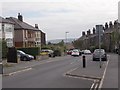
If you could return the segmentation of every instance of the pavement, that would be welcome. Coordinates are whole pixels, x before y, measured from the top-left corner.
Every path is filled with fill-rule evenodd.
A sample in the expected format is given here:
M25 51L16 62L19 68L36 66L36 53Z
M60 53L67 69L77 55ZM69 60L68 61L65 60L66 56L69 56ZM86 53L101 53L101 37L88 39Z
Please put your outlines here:
M100 69L100 62L96 61L92 61L92 56L86 56L86 66L84 69L82 64L80 64L80 66L74 69L67 72L66 75L67 76L73 77L80 78L92 79L93 80L98 82L98 83L97 87L100 88L116 88L113 90L119 90L117 89L118 87L118 59L120 56L116 54L109 54L108 57L108 61L105 61L101 63L102 67ZM20 71L26 69L27 69L33 66L40 65L40 63L44 63L46 60L41 61L41 62L39 60L37 61L33 60L35 61L30 61L26 62L24 61L17 64L10 63L12 64L9 64L13 66L4 67L3 70L4 71L3 75L10 75L10 73L15 73L13 72ZM47 61L54 60L54 58L47 59L49 60ZM94 89L96 82L95 82L93 86ZM59 59L63 57L55 57Z
M116 54L109 54L108 57L108 61L102 61L101 65L100 62L96 61L92 61L91 58L91 56L87 57L89 56L86 56L86 66L84 69L82 64L80 67L79 67L73 70L67 72L66 75L73 77L79 78L83 78L95 80L98 82L97 88L107 88L111 89L112 87L112 90L118 90L120 89L118 85L118 60L120 57L120 56L119 56ZM100 65L102 66L100 69ZM87 64L88 63L90 64Z

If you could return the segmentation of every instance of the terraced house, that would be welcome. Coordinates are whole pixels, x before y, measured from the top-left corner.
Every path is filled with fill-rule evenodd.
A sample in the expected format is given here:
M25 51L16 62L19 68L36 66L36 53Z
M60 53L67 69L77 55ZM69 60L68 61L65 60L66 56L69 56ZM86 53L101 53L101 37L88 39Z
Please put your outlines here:
M11 21L15 23L15 29L14 27L15 30L15 34L14 36L15 38L14 37L15 47L35 47L36 46L41 47L41 32L43 31L39 30L37 23L36 25L35 23L35 27L34 27L23 21L23 17L19 12L18 17L18 18L11 17L7 18L6 19Z
M105 50L109 52L113 52L119 47L120 41L120 25L117 20L113 22L115 23L113 25L112 22L109 22L109 26L106 22L105 25L104 27L103 25L103 32L102 30L103 34L101 36L101 44L102 48L107 49ZM92 34L90 28L87 32L86 34L83 30L82 35L78 40L77 39L74 43L74 46L81 49L82 50L86 49L95 50L93 49L98 48L98 41L99 43L98 39L99 41L98 37L98 33L96 28L93 28L92 32L93 32Z

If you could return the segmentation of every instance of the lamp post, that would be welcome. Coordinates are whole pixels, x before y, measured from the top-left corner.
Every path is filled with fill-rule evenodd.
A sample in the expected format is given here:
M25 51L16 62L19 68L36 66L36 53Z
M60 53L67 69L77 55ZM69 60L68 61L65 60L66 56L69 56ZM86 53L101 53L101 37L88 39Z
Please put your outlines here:
M70 32L65 32L65 53L67 50L67 34Z
M65 32L65 37L66 43L67 45L67 34L70 32Z

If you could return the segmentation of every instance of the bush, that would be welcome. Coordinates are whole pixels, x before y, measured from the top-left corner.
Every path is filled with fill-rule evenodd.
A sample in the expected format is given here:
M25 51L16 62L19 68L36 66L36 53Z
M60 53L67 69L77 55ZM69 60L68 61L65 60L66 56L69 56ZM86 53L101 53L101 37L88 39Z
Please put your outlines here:
M2 54L2 58L6 58L7 56L7 44L5 40L1 40L3 41L0 41L0 49L1 47L0 51L3 51L1 52L3 53L0 52L0 54ZM2 49L3 50L1 50L1 49Z
M40 48L38 47L29 47L27 48L17 48L17 50L20 50L28 54L35 56L40 55Z

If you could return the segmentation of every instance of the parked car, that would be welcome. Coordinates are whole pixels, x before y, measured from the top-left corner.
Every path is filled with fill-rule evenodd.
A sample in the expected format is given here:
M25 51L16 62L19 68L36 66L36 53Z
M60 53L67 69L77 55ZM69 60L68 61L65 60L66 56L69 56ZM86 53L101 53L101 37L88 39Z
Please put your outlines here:
M53 50L47 49L42 49L40 53L41 55L45 54L50 56L48 57L55 57L54 52Z
M77 49L73 49L71 55L72 56L79 56L80 55L80 51Z
M71 55L73 49L67 51L67 55Z
M61 50L54 50L54 57L57 56L61 56L62 55Z
M87 55L91 54L91 51L89 50L84 50L83 53Z
M93 55L93 61L100 61L100 54L101 56L101 60L103 61L107 61L107 55L104 49L95 49Z
M29 61L34 59L34 56L27 54L24 52L20 50L17 50L17 54L19 58L20 56L20 60L23 61Z

